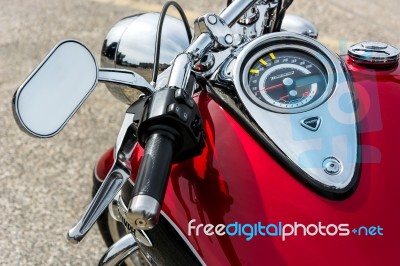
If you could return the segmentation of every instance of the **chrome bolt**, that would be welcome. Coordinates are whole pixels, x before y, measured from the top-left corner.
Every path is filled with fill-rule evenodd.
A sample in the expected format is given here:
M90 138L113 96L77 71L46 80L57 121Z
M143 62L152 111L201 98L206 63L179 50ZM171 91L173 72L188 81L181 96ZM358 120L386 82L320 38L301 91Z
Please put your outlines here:
M146 225L146 221L142 219L137 219L135 222L135 224L139 227L144 227Z
M146 258L148 261L148 262L152 263L153 262L153 258L148 254L146 254Z
M233 36L231 34L227 34L225 37L225 42L228 44L232 44L233 42Z
M342 170L342 166L339 160L334 157L329 157L324 160L322 165L324 169L325 172L330 175L335 175L339 174Z
M121 161L125 161L126 159L124 155L124 154L119 153L118 155L118 159Z
M217 23L217 17L214 15L209 15L207 18L208 22L213 25Z

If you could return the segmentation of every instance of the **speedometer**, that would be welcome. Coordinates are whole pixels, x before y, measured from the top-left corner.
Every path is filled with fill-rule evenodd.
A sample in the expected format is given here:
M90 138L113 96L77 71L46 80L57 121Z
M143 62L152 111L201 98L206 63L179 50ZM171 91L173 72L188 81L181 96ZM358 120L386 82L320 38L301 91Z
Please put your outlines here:
M243 81L245 90L251 100L261 107L272 111L286 113L302 112L311 109L323 102L332 90L334 76L328 62L324 57L305 47L301 47L291 46L291 49L280 47L272 47L268 49L259 51L249 59L243 71L244 76Z

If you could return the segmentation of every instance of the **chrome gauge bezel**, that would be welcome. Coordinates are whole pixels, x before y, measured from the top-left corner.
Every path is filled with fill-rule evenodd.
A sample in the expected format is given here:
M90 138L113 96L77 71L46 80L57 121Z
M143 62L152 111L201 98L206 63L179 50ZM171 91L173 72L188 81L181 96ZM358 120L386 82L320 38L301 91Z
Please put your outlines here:
M342 199L348 197L356 188L359 179L361 155L359 148L359 137L356 101L346 66L340 58L317 41L308 37L293 33L285 32L278 32L265 35L258 38L234 51L232 57L221 69L221 73L217 78L218 83L235 91L233 100L240 111L239 117L250 121L250 126L257 125L259 129L259 135L264 142L265 147L276 155L301 180L324 196L334 199ZM314 52L320 68L326 64L329 78L327 90L319 95L320 99L305 106L286 110L270 105L260 104L253 100L248 94L250 86L244 85L248 80L249 75L243 72L246 67L259 67L253 62L259 58L259 52L266 53L280 49L294 49L302 49L306 53ZM324 160L334 158L340 165L340 171L333 173L325 169ZM303 125L307 119L319 119L318 125L312 128ZM234 64L231 72L231 64Z
M279 41L275 38L264 39L264 40L260 42L254 41L245 46L237 58L233 73L235 87L238 89L242 88L248 98L261 107L267 110L278 113L299 113L311 110L317 107L326 101L333 92L336 84L336 71L333 63L335 59L331 55L323 50L327 49L312 39L308 40L299 35L297 39L296 33L284 38L279 38ZM324 92L318 99L311 103L301 107L289 108L278 107L262 101L255 96L250 89L248 81L250 68L262 55L284 50L296 50L298 51L309 54L322 64L327 74L327 86ZM294 41L292 45L289 43L290 38ZM267 45L271 43L271 47Z

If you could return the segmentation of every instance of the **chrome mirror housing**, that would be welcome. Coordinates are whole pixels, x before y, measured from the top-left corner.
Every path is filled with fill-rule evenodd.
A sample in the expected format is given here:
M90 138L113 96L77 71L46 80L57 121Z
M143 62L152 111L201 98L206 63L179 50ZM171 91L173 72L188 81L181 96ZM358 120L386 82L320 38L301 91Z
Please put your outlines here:
M98 68L95 58L86 46L75 40L65 40L55 46L39 65L17 90L14 95L12 103L13 111L15 120L22 130L32 136L43 138L47 138L52 137L59 133L89 96L96 86L98 82L101 82L134 91L138 91L146 95L150 95L154 92L154 88L140 75L132 71L119 69Z
M101 66L105 68L112 68L132 70L144 77L146 81L151 81L154 57L157 26L159 17L159 13L144 13L124 18L111 28L103 44L101 56ZM161 46L159 70L160 72L168 68L174 58L188 47L189 43L183 22L176 18L167 15L164 21L164 25L162 31ZM124 103L131 104L136 101L142 92L138 90L113 84L107 84L107 88L112 94L116 98Z
M318 35L318 31L316 27L313 23L306 19L300 16L292 14L286 14L284 18L282 23L281 30L284 31L291 32L307 36L313 38L317 39Z
M59 133L91 93L95 87L98 81L98 68L93 55L84 45L77 41L73 40L67 40L58 44L17 90L13 98L13 109L15 120L23 131L33 136L43 138L51 137Z

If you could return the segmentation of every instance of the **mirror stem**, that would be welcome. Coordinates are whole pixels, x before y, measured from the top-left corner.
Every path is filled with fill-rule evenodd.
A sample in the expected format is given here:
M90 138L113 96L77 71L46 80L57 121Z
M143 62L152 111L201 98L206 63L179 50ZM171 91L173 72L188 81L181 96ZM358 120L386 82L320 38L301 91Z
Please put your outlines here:
M139 90L147 96L155 92L155 88L149 83L141 76L133 71L125 70L110 68L100 68L99 71L98 82L109 83L118 85L131 87Z

